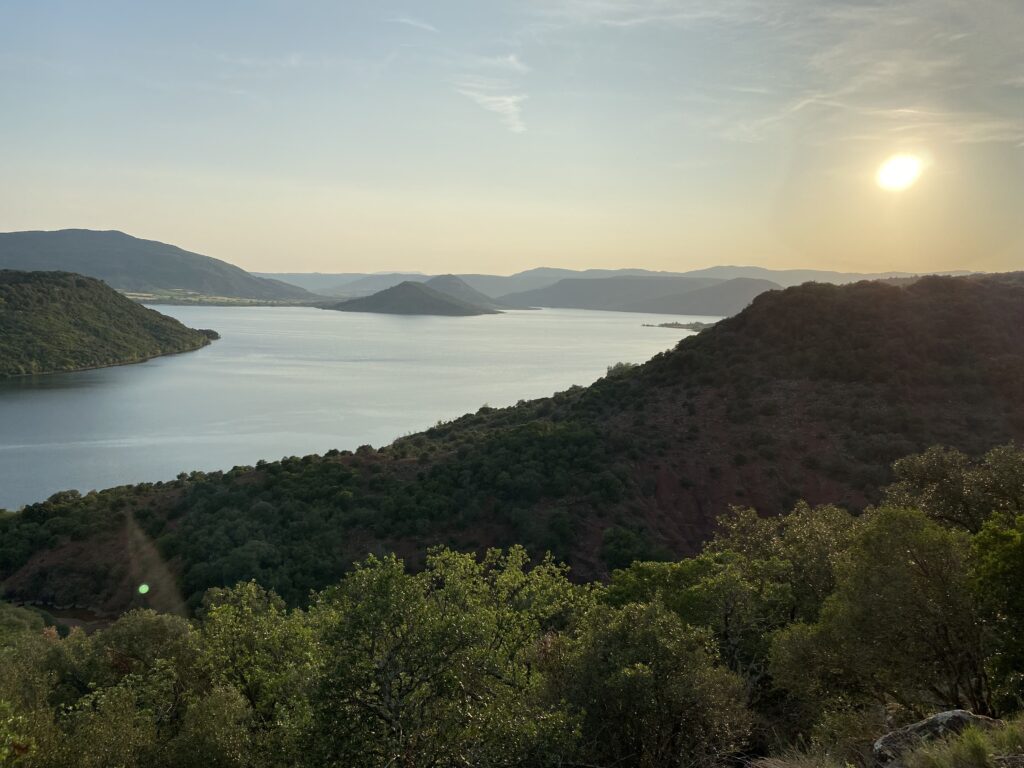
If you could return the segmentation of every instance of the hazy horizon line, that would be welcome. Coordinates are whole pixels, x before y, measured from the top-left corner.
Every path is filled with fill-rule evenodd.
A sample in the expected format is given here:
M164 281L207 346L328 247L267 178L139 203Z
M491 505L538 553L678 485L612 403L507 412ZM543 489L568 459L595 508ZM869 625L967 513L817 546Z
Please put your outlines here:
M118 228L94 228L78 226L69 226L52 229L17 229L0 231L0 235L35 233L50 233L74 231L100 233L116 233L138 240L158 243L236 266L252 274L283 274L326 275L358 274L367 276L400 274L421 275L430 277L448 274L457 275L484 275L506 277L543 269L577 272L597 271L612 272L631 270L662 274L682 274L718 268L747 269L758 269L775 273L781 272L814 271L853 275L897 275L916 276L925 275L998 273L1000 270L974 270L962 268L938 268L929 270L895 269L868 271L811 266L769 267L753 263L713 262L704 265L675 269L660 269L643 266L595 267L570 267L547 263L543 263L506 272L453 270L427 271L415 268L395 268L366 270L357 268L345 269L340 268L336 271L283 269L260 269L245 267L233 261L199 250L151 237L137 235Z

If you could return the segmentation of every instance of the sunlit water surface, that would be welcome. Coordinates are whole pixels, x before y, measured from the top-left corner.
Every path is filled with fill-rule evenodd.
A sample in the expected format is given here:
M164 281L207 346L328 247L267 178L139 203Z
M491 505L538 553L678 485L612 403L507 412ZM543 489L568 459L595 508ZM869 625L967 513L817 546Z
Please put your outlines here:
M465 318L410 317L336 312L305 308L161 307L157 308L192 327L217 329L223 338L201 350L142 363L90 371L0 381L0 508L14 509L66 489L88 490L135 482L171 479L181 471L226 469L266 459L383 444L485 405L504 406L596 380L616 361L640 362L674 345L687 331L645 327L641 324L709 319L552 309Z

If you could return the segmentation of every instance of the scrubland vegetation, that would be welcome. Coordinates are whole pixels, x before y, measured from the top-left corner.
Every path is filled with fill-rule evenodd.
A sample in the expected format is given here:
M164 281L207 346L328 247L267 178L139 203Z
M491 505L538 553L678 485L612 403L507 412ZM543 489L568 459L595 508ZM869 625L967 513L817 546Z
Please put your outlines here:
M394 554L366 558L334 584L292 606L253 580L205 592L192 618L135 609L94 635L48 629L34 612L7 606L0 619L0 750L8 765L211 765L488 766L531 765L710 766L775 755L767 765L870 765L870 741L887 730L942 709L963 708L997 717L1013 717L1024 704L1024 452L1007 445L976 461L940 447L899 461L881 504L857 515L834 506L798 505L786 515L764 518L751 509L733 509L701 553L677 562L638 561L614 572L607 583L577 583L551 559L532 560L519 546L478 556L434 548L422 569L410 569ZM988 766L993 755L1020 753L1020 725L923 748L910 766Z

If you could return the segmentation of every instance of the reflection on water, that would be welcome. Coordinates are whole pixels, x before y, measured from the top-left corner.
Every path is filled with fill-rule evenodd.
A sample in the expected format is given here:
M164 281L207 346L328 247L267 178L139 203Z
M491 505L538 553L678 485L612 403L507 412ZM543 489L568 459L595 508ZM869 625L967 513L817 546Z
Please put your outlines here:
M698 319L573 310L523 311L469 318L407 317L334 312L304 308L159 307L192 327L217 329L223 338L202 350L127 366L0 381L0 507L16 508L70 487L85 490L148 480L171 479L180 471L224 469L265 459L381 444L485 405L502 406L596 380L616 361L640 362L669 347L689 332L642 327L642 323Z

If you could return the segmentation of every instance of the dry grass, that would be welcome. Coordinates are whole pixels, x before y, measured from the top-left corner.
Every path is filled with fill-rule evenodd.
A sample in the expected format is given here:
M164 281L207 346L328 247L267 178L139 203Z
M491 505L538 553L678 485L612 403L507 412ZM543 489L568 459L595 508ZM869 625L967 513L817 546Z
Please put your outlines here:
M1016 768L1024 765L1024 717L1009 722L1004 726L985 731L972 727L955 737L923 746L906 756L902 764L909 768ZM850 764L845 764L820 753L799 753L793 752L778 757L764 758L751 763L751 768L851 768Z

